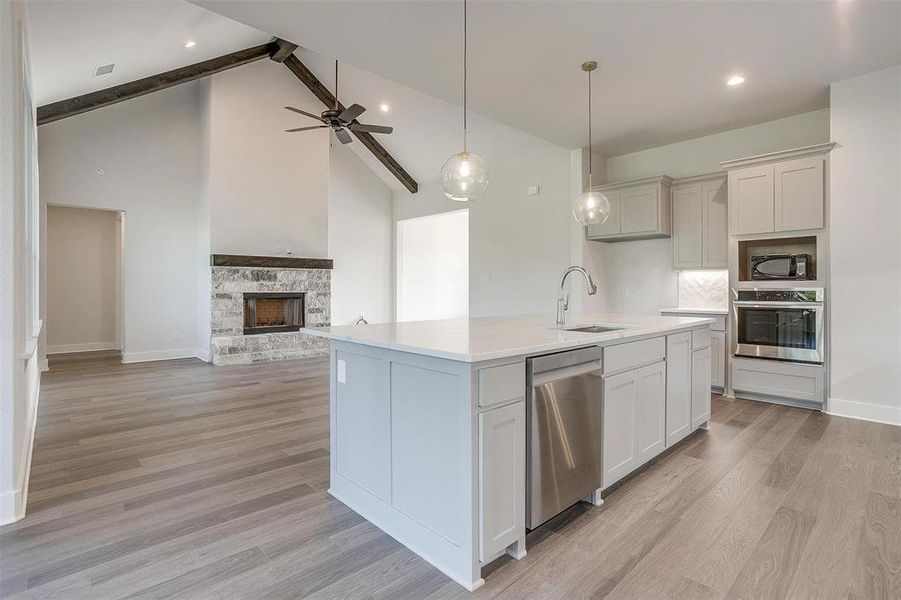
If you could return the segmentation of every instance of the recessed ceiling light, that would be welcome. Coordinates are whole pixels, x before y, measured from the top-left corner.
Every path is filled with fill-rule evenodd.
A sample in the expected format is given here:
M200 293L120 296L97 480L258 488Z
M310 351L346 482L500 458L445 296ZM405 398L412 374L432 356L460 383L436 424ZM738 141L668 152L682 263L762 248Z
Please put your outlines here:
M728 79L726 83L730 86L737 86L741 84L745 81L744 77L740 75L733 75Z
M196 44L197 43L193 40L188 40L182 45L186 48L191 48L195 46Z
M386 103L382 103L380 106L380 110L383 112L388 112L390 108L388 104Z

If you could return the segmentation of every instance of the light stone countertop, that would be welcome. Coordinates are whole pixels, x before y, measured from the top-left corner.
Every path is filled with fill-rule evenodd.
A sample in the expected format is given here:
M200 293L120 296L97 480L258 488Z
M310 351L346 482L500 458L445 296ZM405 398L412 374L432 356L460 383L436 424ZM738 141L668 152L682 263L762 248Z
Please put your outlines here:
M721 316L726 316L728 313L728 309L724 308L721 309L717 308L693 308L674 307L668 308L660 309L660 313L698 314Z
M567 314L567 328L596 324L624 327L620 330L600 333L588 333L562 330L554 324L554 315L513 316L374 324L351 326L303 328L304 333L336 340L466 362L477 362L523 355L531 355L559 351L582 346L623 341L628 339L669 333L694 328L715 322L709 318L675 317L646 315L596 314Z

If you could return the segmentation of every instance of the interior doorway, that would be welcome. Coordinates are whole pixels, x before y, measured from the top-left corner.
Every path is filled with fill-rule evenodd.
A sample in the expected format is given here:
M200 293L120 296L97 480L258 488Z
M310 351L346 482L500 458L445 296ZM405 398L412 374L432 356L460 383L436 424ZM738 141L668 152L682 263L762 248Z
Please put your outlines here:
M97 351L122 350L122 251L123 213L118 211L47 205L46 292L47 355Z
M456 211L397 221L397 321L407 321L462 318L468 317L469 293L469 210Z

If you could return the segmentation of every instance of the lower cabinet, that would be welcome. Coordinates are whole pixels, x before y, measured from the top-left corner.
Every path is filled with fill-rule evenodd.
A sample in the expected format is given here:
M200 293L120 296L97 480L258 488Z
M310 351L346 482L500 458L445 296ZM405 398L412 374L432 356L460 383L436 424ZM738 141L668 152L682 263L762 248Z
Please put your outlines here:
M479 414L479 448L480 528L481 533L479 557L481 561L491 558L522 537L525 532L525 402L518 402L509 405L485 411Z
M713 331L711 334L710 346L711 352L711 386L717 388L725 388L726 348L725 331Z
M690 331L666 336L666 407L665 412L666 446L671 446L687 436L692 431L691 422L691 351L692 340Z
M711 350L709 346L692 352L691 361L691 416L692 430L709 420L711 412Z
M608 487L661 452L665 447L666 362L661 362L604 378L603 399L604 404L603 421L603 468L602 487Z
M666 362L661 362L638 369L637 426L637 433L636 437L637 445L636 458L638 466L642 465L665 449L665 416L666 394Z

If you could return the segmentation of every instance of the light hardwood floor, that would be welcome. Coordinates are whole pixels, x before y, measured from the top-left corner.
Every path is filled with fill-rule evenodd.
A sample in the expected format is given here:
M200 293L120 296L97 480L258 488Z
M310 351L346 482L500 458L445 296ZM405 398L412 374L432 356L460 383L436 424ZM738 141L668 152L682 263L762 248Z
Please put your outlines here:
M325 359L218 368L193 360L123 365L114 358L101 356L90 359L55 361L43 382L26 519L0 529L0 597L109 598L542 598L813 598L840 599L901 598L901 428L839 418L786 407L715 397L711 431L695 434L611 494L599 509L581 503L528 535L528 557L518 562L504 557L491 565L484 587L472 595L328 495L328 385Z

